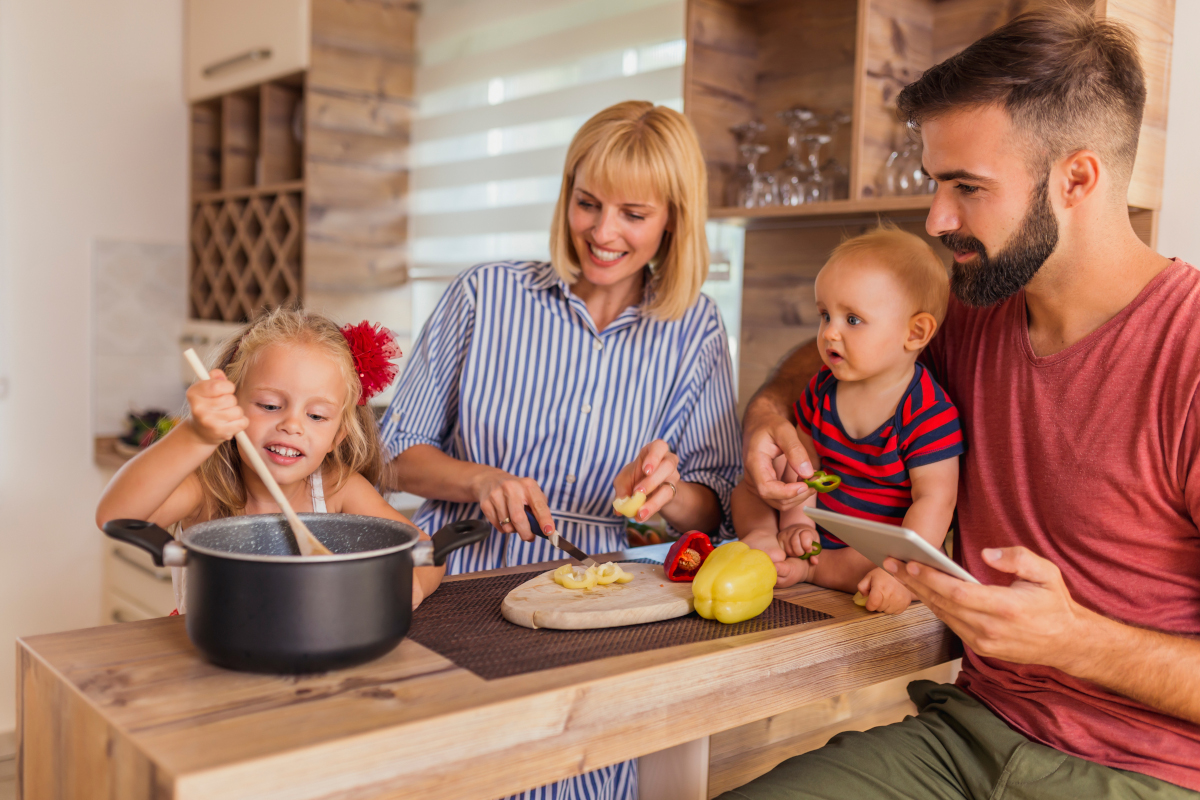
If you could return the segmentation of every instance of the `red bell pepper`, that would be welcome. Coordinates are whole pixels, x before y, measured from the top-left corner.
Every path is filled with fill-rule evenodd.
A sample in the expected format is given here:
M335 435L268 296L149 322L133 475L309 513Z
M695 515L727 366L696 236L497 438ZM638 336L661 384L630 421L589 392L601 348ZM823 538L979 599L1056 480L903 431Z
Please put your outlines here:
M714 548L707 534L699 531L691 531L681 536L670 549L664 562L664 569L668 579L677 582L691 582L707 557L713 552Z

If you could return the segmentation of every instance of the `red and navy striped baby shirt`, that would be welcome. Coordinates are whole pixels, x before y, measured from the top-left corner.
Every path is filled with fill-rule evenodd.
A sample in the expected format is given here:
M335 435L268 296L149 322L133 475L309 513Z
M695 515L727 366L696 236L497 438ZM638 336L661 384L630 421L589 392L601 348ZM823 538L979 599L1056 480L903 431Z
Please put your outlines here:
M814 376L804 394L794 405L797 426L811 437L820 460L820 468L843 479L841 485L831 493L817 495L817 507L862 518L900 526L912 500L909 469L956 457L965 452L958 411L926 368L917 362L913 377L892 418L863 439L854 439L847 434L838 416L836 398L837 381L828 367L824 367ZM835 547L842 543L822 529L822 538Z

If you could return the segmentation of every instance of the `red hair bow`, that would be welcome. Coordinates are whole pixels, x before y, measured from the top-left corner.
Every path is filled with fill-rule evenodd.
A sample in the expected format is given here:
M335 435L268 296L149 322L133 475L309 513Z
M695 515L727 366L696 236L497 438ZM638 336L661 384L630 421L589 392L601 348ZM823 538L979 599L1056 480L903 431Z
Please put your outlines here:
M369 399L387 387L395 379L399 368L392 360L401 356L402 352L391 333L381 325L376 325L364 320L360 324L344 326L341 330L349 345L362 387L362 392L357 405L365 405Z

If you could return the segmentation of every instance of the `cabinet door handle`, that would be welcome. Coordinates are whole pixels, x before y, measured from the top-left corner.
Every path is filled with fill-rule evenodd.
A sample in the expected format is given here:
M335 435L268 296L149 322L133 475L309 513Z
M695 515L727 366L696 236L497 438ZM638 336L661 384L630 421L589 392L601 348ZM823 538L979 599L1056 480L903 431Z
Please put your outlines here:
M171 574L162 574L155 568L149 567L142 563L127 555L119 549L113 549L113 556L134 568L147 574L156 580L164 582L172 581Z
M223 71L246 64L266 60L272 56L272 50L268 48L257 48L238 55L212 64L202 69L203 77L210 78Z

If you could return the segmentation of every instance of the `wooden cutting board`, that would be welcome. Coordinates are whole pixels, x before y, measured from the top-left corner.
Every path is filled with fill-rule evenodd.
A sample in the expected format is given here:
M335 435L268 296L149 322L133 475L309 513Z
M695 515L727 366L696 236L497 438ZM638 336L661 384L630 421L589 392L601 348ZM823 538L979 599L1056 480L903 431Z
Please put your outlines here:
M657 564L621 563L622 569L634 575L634 580L625 584L611 584L587 590L568 589L554 583L551 572L544 573L512 590L503 601L501 611L507 621L529 628L548 628L570 630L613 627L639 624L684 616L693 610L692 584L688 582L672 582L666 579L662 566Z

